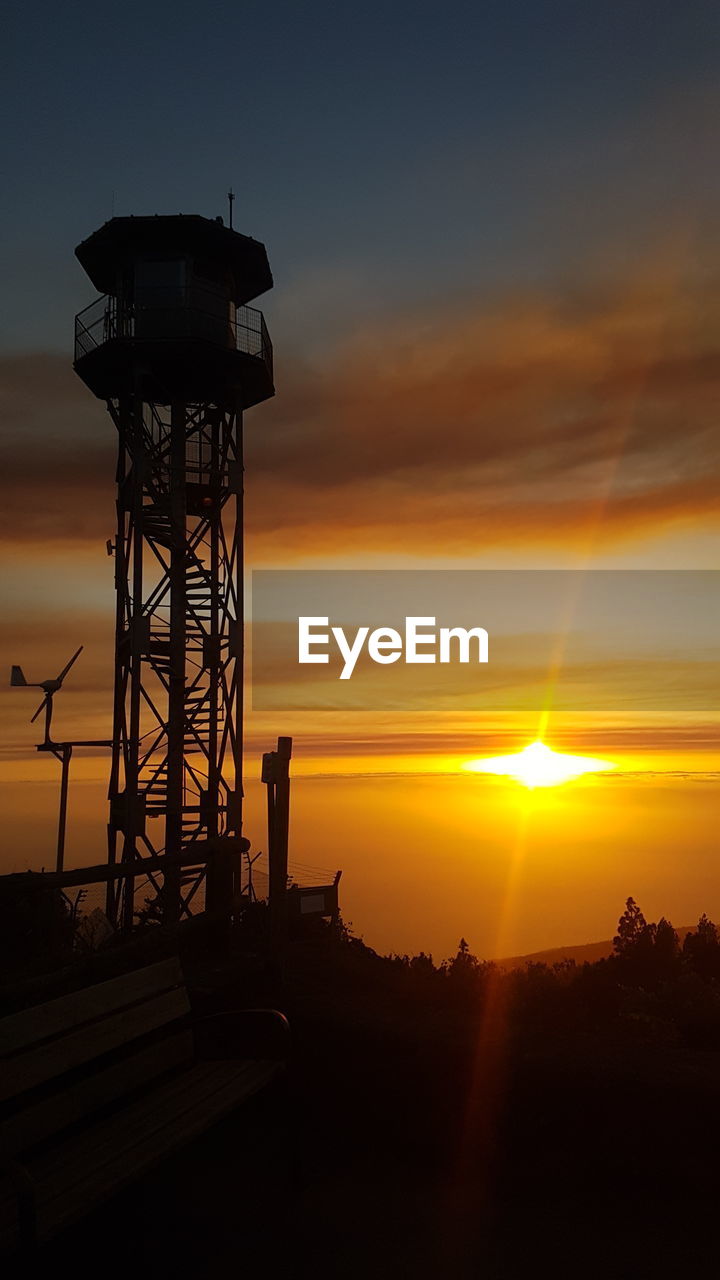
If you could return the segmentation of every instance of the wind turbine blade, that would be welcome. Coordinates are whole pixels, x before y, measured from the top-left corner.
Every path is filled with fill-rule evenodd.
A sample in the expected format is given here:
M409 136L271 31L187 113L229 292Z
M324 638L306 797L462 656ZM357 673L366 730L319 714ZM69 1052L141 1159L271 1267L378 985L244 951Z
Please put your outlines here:
M41 703L32 718L30 723L34 723L34 722L38 717L44 709L49 700L47 696Z
M79 656L83 649L83 646L81 645L57 678L58 685L62 684L65 677L76 660Z

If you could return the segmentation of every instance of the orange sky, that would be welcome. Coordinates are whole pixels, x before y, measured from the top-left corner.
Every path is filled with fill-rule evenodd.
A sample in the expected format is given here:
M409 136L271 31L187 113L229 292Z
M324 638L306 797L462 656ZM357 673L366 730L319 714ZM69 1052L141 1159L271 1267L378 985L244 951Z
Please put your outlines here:
M253 566L444 567L715 567L718 548L717 386L720 315L714 282L688 271L686 258L673 244L638 267L635 278L562 295L447 300L430 314L404 314L338 342L320 358L284 356L278 361L278 398L247 415L248 563ZM344 913L373 946L448 954L463 933L480 955L509 953L609 936L627 894L638 897L647 915L667 913L680 925L703 911L720 916L715 868L718 752L717 709L699 695L694 713L656 704L649 713L550 716L550 745L618 760L617 776L586 780L531 798L518 785L462 775L462 761L525 745L538 728L524 716L457 707L398 713L258 711L248 717L248 833L264 848L258 755L282 732L296 738L292 857L317 867L342 867ZM54 674L80 642L87 647L57 708L58 722L73 736L105 736L109 731L113 610L112 567L103 547L113 528L113 428L61 356L36 354L0 360L6 429L2 447L3 612L0 622L2 663L22 662L30 679ZM54 763L35 757L34 694L4 689L0 780L4 810L2 869L49 865L55 817ZM69 846L70 862L103 859L103 761L75 759Z

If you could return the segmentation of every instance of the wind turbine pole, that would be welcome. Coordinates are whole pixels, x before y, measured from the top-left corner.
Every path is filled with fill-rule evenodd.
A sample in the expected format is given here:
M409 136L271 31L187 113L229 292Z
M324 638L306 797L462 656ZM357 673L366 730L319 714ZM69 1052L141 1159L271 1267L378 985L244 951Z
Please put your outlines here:
M53 709L53 694L47 694L45 701L45 745L50 746L52 742L50 733Z
M69 774L70 761L72 756L72 743L60 744L60 756L62 764L60 798L57 845L56 864L56 872L62 872L64 868L64 857L68 796Z

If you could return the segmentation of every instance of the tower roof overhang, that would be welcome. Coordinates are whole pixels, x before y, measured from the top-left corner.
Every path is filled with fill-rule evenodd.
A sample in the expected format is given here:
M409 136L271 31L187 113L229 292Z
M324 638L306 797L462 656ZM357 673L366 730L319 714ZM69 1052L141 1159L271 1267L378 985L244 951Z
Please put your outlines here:
M248 302L272 288L273 282L265 247L261 242L233 230L216 221L199 215L114 217L76 247L75 254L95 287L101 294L116 294L119 269L147 255L171 256L175 254L188 254L211 265L230 278L233 300L238 306Z

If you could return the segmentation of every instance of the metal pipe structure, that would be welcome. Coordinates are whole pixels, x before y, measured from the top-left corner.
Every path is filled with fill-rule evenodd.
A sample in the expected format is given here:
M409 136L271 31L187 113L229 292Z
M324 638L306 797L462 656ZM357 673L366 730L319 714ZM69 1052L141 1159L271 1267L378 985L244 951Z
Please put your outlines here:
M61 873L64 869L65 848L67 821L70 764L74 747L89 748L111 748L114 744L109 740L88 740L72 742L54 742L47 739L36 747L36 751L50 753L61 762L61 780L56 850L56 872Z
M232 900L242 823L243 573L242 557L243 485L242 442L244 410L273 395L272 350L262 315L246 303L273 285L264 246L211 220L192 216L111 219L75 251L94 284L106 295L76 318L75 370L97 397L104 399L118 435L115 559L116 615L113 749L109 794L108 863L122 863L131 873L108 880L107 913L113 924L131 928L135 909L135 871L149 880L167 924L187 918L204 882L206 909L216 911ZM154 869L161 854L171 858L161 874ZM196 866L184 855L196 852Z
M280 953L286 939L287 927L288 850L289 836L290 790L290 762L292 755L292 738L279 736L276 750L263 754L262 769L262 779L267 789L269 880L269 900L271 933L276 954Z

